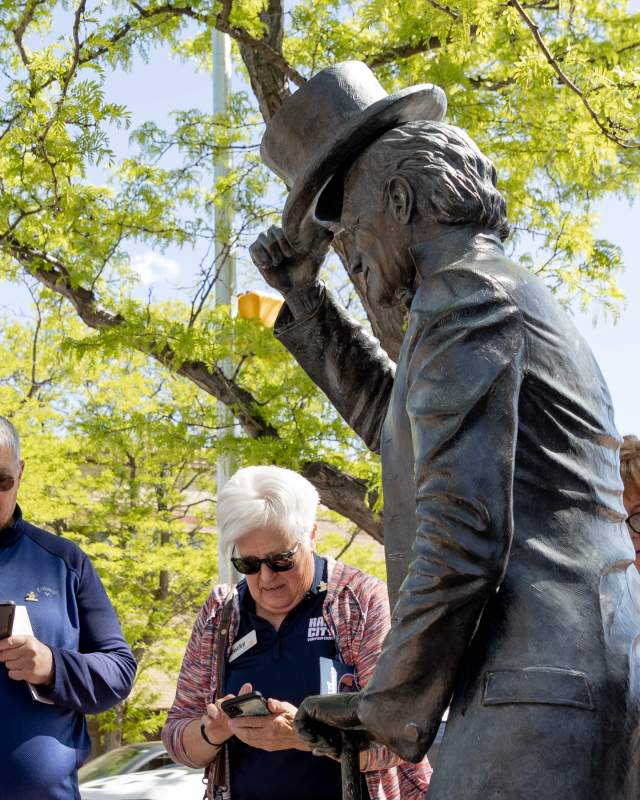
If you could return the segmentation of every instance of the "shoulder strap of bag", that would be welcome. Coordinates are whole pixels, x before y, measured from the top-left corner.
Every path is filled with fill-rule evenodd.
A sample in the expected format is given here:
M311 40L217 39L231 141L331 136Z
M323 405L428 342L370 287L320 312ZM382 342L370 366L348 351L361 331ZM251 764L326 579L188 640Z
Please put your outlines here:
M217 629L215 643L216 665L215 684L218 695L222 692L224 683L226 656L226 649L229 637L230 624L233 608L234 590L230 591L223 603L219 625ZM213 786L226 786L226 774L227 748L225 743L220 749L214 762L207 767L206 776L213 768Z

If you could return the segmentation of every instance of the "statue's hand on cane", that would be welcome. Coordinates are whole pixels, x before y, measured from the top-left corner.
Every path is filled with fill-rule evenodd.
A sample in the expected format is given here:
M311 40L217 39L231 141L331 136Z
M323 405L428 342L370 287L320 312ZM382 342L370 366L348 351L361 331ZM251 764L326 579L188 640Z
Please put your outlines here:
M358 692L329 695L315 696L304 699L293 722L298 734L312 749L315 754L340 758L343 744L342 730L348 732L350 741L360 750L367 749L371 741L360 721L357 711L359 696Z
M303 701L293 722L299 736L311 746L313 754L329 756L341 760L342 788L343 800L361 800L362 796L360 778L359 752L368 748L370 741L368 734L361 724L357 711L359 694L355 693L340 694L309 697Z

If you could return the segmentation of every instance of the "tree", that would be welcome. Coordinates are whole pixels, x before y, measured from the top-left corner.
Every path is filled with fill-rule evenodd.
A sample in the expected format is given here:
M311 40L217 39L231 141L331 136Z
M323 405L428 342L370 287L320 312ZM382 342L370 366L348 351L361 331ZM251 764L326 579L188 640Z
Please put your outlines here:
M262 120L269 120L291 89L328 62L359 57L375 69L387 89L422 81L439 82L449 94L451 121L464 127L495 160L517 233L534 235L547 249L543 261L524 260L565 296L597 299L615 308L620 254L614 244L594 239L594 203L610 192L635 197L638 191L639 15L628 14L624 0L575 0L571 3L471 0L452 3L373 0L338 5L332 0L294 4L285 16L283 0L223 0L219 2L134 2L56 4L53 0L6 1L0 21L4 44L0 50L6 100L0 121L0 275L14 281L27 274L40 282L42 297L61 295L96 334L94 343L111 353L137 350L231 408L246 438L240 448L277 463L292 451L286 443L301 413L308 421L323 408L330 426L318 433L336 447L319 447L316 438L297 437L296 463L317 487L324 502L381 539L375 465L336 420L318 393L279 351L283 366L274 375L261 359L262 348L276 347L240 323L232 325L210 306L217 265L206 249L214 237L209 221L214 205L231 202L237 211L227 245L243 245L275 216L273 180L261 165L255 148ZM213 27L232 36L251 91L237 93L222 119L191 110L177 111L172 131L150 123L131 133L134 151L123 156L110 150L110 127L128 125L127 109L104 94L105 75L116 66L129 66L149 48L166 44L185 57L208 62ZM135 302L128 249L137 240L156 248L201 245L205 254L183 306ZM368 306L359 277L353 285L374 331L393 357L402 338L402 312L383 314ZM234 148L236 168L229 178L213 188L210 165L220 148ZM298 405L282 405L279 379L293 382ZM334 244L338 257L348 258L349 236L342 234ZM220 357L232 353L234 375L223 374Z
M215 525L215 487L216 459L221 448L235 444L219 437L215 402L191 382L179 379L135 351L108 359L71 312L38 300L34 322L0 321L0 409L12 418L21 433L26 472L19 499L27 519L76 541L90 555L116 608L126 637L139 663L133 696L98 720L110 746L158 734L165 716L157 710L157 680L175 681L193 621L217 576L217 537ZM355 544L346 555L348 561L380 574L384 568L371 547ZM322 540L322 550L336 556L344 548L344 538L336 531Z
M20 500L28 519L76 541L90 555L118 612L127 639L139 664L133 696L100 719L101 728L111 734L111 744L120 744L122 736L136 740L146 733L157 733L163 720L155 710L155 680L158 675L176 675L195 614L207 595L217 570L214 487L216 449L215 404L202 399L196 386L163 374L135 352L118 361L86 355L79 362L76 350L61 344L74 336L85 336L78 321L66 319L66 330L60 330L60 314L51 314L39 303L36 326L11 324L0 327L0 396L3 412L11 416L21 433L26 469Z

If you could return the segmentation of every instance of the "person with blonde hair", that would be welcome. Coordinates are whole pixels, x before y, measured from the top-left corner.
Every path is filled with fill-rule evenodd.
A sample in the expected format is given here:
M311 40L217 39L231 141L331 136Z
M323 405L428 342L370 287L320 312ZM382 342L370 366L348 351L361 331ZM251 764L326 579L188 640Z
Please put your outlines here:
M640 439L634 435L628 435L624 437L620 453L621 476L624 484L623 502L628 516L626 521L636 552L636 567L640 568Z

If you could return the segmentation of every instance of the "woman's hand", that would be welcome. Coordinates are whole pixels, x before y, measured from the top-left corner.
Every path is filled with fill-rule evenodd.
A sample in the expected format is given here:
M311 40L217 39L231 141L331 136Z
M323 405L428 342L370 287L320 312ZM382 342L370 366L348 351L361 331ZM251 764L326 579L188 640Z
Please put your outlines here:
M223 701L236 697L232 694L229 694L219 699L213 704L208 704L206 713L202 716L201 721L204 725L207 738L213 743L221 745L235 733L230 726L231 718L220 709L220 705ZM246 682L239 691L239 695L245 694L252 691L252 684Z
M290 703L269 698L268 703L271 714L267 716L239 717L229 721L229 727L232 733L236 735L238 739L251 746L268 751L276 751L295 748L301 750L309 751L310 749L298 736L293 726L293 721L298 709Z

